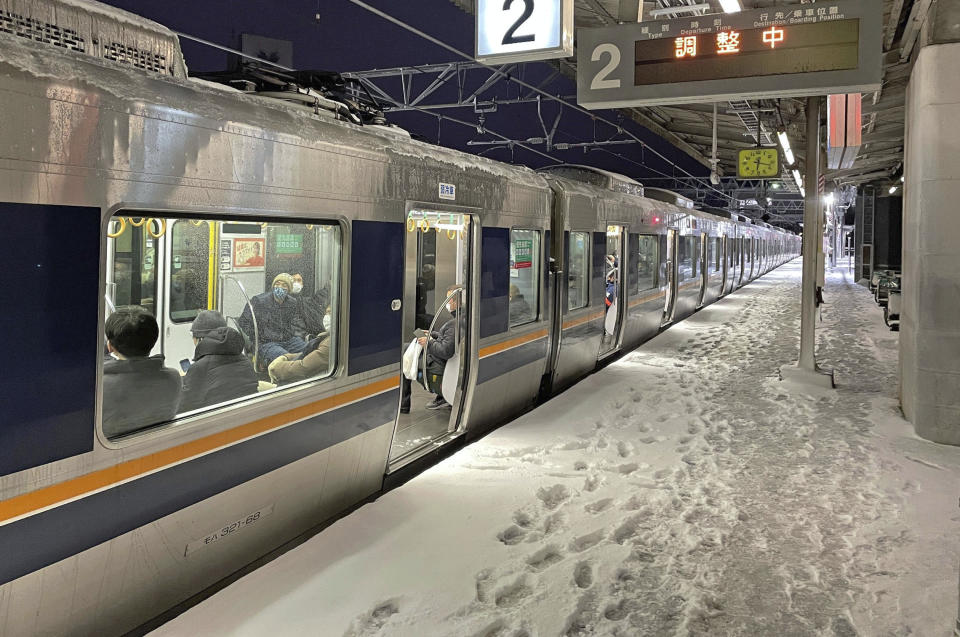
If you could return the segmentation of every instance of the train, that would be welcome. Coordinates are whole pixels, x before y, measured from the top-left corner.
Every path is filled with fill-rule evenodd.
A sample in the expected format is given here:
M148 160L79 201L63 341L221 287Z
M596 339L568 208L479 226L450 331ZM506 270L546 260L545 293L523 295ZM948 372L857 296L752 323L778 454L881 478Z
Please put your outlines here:
M733 213L697 211L688 200L650 191L629 177L583 166L561 165L535 171L424 143L379 119L364 121L348 103L290 84L270 92L189 77L176 35L161 25L99 3L80 0L0 0L0 213L4 227L0 303L8 371L0 382L0 547L0 635L111 635L134 631L294 539L378 494L462 444L521 414L671 325L799 255L798 235ZM191 326L202 311L215 310L243 337L243 352L256 375L257 391L108 436L102 427L106 319L128 304L155 315L160 333L151 353L171 369L187 368L195 352ZM279 383L261 354L262 334L243 315L284 273L298 280L297 304L313 299L328 315L311 331L329 344L326 365L307 379ZM459 303L456 352L443 371L446 409L425 410L429 392L413 382L409 414L401 411L401 359L415 334L450 320L445 308L455 296Z

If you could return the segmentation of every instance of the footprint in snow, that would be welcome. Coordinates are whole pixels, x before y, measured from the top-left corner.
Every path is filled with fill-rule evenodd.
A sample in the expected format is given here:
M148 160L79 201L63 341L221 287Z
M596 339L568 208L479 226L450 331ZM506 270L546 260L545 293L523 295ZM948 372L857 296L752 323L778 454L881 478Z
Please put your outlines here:
M589 588L593 583L594 579L592 566L588 562L584 561L577 564L574 570L573 578L577 587L583 589Z
M569 490L565 485L557 484L550 487L543 487L538 490L537 496L548 510L554 510L572 496Z
M357 617L345 633L343 637L365 637L377 634L389 621L391 617L399 612L399 599L390 599L379 603L371 610Z
M550 544L536 552L527 558L527 565L535 571L542 571L563 560L564 556L562 551L558 545L554 544Z
M591 548L599 543L604 539L605 533L604 529L598 529L590 533L583 535L572 540L569 547L571 551L579 553Z
M515 525L511 525L497 534L497 539L505 545L513 545L517 544L523 540L527 533L527 531Z
M607 510L612 506L613 498L604 498L595 502L585 505L584 510L589 513L593 514L597 514Z

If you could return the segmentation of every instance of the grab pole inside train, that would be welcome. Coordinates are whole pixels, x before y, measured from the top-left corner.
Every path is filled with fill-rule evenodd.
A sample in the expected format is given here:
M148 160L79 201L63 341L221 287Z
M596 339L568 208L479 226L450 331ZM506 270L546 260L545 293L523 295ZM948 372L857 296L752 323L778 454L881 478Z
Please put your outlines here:
M819 234L820 196L818 185L820 164L820 97L808 97L806 104L807 127L806 136L807 141L805 175L804 209L802 243L801 325L799 360L797 364L787 364L780 368L781 379L830 388L834 387L833 371L820 369L816 362L815 350L816 342L815 328L816 314L816 280L819 252L822 248L822 238Z

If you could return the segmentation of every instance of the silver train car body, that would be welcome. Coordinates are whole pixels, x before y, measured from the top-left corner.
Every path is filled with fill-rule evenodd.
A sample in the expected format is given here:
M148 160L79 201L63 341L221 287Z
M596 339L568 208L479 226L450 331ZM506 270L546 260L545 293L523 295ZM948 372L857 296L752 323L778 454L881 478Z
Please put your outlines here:
M358 126L273 100L215 88L187 79L174 35L155 24L94 4L3 1L0 9L61 30L58 46L34 43L29 35L0 33L0 212L36 255L34 262L17 245L8 250L3 288L13 289L30 273L38 283L29 305L5 305L6 323L19 338L52 328L73 336L46 348L10 341L12 355L31 351L47 377L2 380L0 402L9 420L0 433L0 545L0 635L107 635L128 632L222 580L247 564L381 491L384 479L452 442L478 436L593 371L604 359L634 347L664 328L798 254L798 238L779 230L681 208L561 174L539 173L416 142L391 129ZM109 439L100 428L103 334L110 270L108 234L116 218L210 219L233 223L325 223L339 230L336 362L326 378L183 418L121 439ZM423 445L397 450L400 355L414 324L419 229L408 224L420 212L465 218L456 232L465 258L456 265L467 311L459 374L449 425ZM510 232L519 228L540 236L538 291L534 320L512 327L506 319ZM607 321L604 275L609 260L622 272L636 268L634 242L657 246L652 286L618 285L614 320ZM577 304L569 302L570 233L586 238L589 283ZM696 238L698 271L679 282L678 244L687 237ZM136 49L164 60L145 70ZM162 323L163 338L171 338L178 325ZM442 186L455 185L455 201Z

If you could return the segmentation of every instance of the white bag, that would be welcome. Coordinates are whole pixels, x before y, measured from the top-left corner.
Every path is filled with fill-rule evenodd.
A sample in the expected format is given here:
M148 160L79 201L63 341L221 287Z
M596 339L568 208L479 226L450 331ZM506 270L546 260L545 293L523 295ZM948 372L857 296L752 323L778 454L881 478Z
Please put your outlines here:
M616 330L618 317L618 311L617 300L615 299L609 307L607 311L604 323L605 331L607 335L613 336Z
M420 356L423 349L415 337L408 346L405 351L402 358L402 372L404 377L412 381L416 381L418 376L418 372L420 364Z
M441 393L444 399L448 403L453 404L458 386L460 367L460 358L459 353L455 353L445 364L441 387Z

